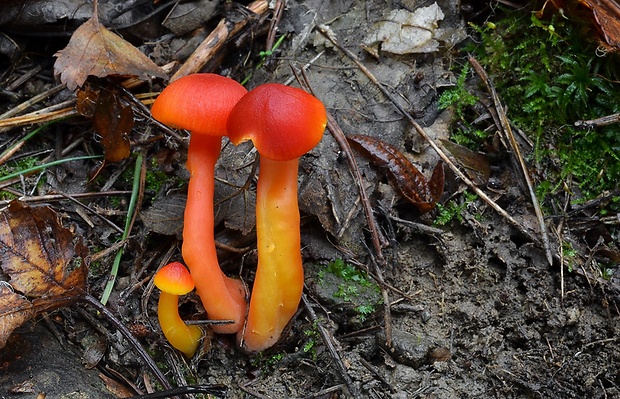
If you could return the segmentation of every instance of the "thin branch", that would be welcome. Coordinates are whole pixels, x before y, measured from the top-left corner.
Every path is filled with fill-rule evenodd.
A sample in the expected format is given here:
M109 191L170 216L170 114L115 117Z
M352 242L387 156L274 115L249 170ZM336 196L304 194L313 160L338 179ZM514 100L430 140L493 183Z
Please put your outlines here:
M454 172L459 179L460 179L483 200L517 229L519 232L538 245L541 245L540 240L512 217L483 191L479 188L459 169L445 153L428 135L410 114L410 113L401 106L399 102L385 87L352 52L340 45L329 28L323 25L318 25L317 30L327 38L338 49L346 55L381 91L393 104L398 111L406 118L418 133L437 153L440 157Z
M135 350L138 355L142 358L145 364L165 389L172 389L171 385L161 371L157 366L154 361L144 349L140 343L113 313L94 297L89 294L85 294L81 299L81 301L94 307L99 312L105 316L107 320L111 322L131 345Z
M227 42L232 37L239 32L248 22L249 18L243 19L235 23L223 18L216 27L196 49L194 52L171 78L170 82L187 75L199 72L204 66ZM255 15L260 15L264 13L270 8L267 0L256 0L247 6L247 9Z
M319 320L305 293L302 296L302 301L307 312L313 324L316 325L322 339L334 361L337 369L340 375L343 379L350 393L353 398L362 398L361 393L349 375L341 357L333 343L333 337L322 324Z
M553 265L553 257L543 213L536 196L528 170L518 144L516 141L509 122L506 113L492 82L486 72L474 57L469 56L468 60L476 72L485 84L490 93L499 118L501 129L508 140L514 157L516 157L524 177L539 225L543 244L547 259L550 265Z

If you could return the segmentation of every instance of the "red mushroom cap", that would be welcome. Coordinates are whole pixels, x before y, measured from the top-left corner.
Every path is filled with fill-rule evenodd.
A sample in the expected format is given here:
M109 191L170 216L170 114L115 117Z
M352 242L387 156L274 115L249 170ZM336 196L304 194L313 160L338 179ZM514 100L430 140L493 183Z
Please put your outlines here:
M185 295L194 289L194 280L185 266L179 262L171 262L160 269L156 274L154 278L154 283L157 288L164 292L175 295Z
M189 130L193 133L221 136L226 135L226 122L230 111L236 103L247 91L241 84L229 78L215 74L204 73L188 75L176 80L164 89L153 104L151 112L155 119L171 127Z
M275 83L271 83L258 86L242 97L229 115L227 127L229 138L236 145L251 138L260 155L276 161L285 161L298 158L316 146L321 139L327 122L326 110L321 101L303 90Z

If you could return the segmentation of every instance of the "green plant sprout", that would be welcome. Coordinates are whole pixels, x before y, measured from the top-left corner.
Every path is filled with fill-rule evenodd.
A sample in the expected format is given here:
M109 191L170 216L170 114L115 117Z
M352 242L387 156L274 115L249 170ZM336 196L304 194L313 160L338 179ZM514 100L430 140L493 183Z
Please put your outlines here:
M564 259L568 272L572 273L574 269L574 263L576 258L578 254L576 249L572 245L570 242L563 241L561 246L562 252Z
M262 58L261 62L261 66L262 64L266 58L272 55L278 48L281 44L285 38L285 35L283 35L279 37L270 50L262 51L259 52L259 56Z
M306 341L302 349L302 352L309 355L312 361L316 361L318 355L317 354L316 345L320 337L316 323L313 323L312 328L308 329L303 332L306 337Z
M451 200L445 204L437 204L437 216L435 219L433 224L437 226L444 226L456 220L460 223L464 222L463 214L467 207L478 199L477 195L473 193L465 192L463 201L459 203L457 200Z
M137 200L138 200L141 182L143 154L139 152L136 157L134 170L132 190L123 233L119 242L124 242L129 237L135 218L135 212L137 208ZM105 305L109 299L115 283L123 253L123 247L121 247L116 254L113 263L107 282L100 300L103 305Z
M260 59L254 69L255 70L262 68L267 58L271 56L280 46L285 39L286 35L281 35L274 44L271 49L262 51L259 52ZM253 76L253 72L251 72L241 81L241 85L245 85Z
M376 307L380 302L380 298L377 296L380 291L379 286L371 280L365 272L346 262L342 259L335 259L317 273L320 282L324 284L327 274L331 274L341 280L333 293L333 297L339 299L345 303L351 304L358 317L360 322L366 321L367 317L376 311Z

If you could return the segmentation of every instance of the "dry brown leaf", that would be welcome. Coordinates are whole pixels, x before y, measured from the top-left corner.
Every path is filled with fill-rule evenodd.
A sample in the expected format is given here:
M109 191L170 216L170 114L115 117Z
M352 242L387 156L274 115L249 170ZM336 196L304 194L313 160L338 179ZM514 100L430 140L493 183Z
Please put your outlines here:
M12 331L34 316L36 312L33 307L32 303L22 296L12 291L9 285L3 284L0 287L0 348L4 347Z
M55 54L57 58L54 67L54 75L60 75L61 82L66 84L70 90L74 90L83 84L89 75L100 77L115 76L136 77L146 80L156 77L167 78L163 70L131 44L123 39L100 24L95 10L92 17L74 32L67 46Z
M11 332L25 321L39 313L71 304L85 295L87 271L86 260L87 248L79 241L75 241L73 233L61 225L55 213L48 207L31 208L18 201L12 201L7 209L0 214L0 267L9 280L0 282L0 348L5 344Z
M109 162L117 162L127 158L130 154L130 146L129 135L134 124L134 116L132 106L123 103L117 90L111 85L100 87L87 81L82 88L77 91L77 98L76 109L82 115L91 119L95 130L101 137L101 143L104 148L105 160Z
M620 48L620 5L614 0L580 0L580 2L592 10L597 26L601 32L610 51L618 51Z
M443 164L440 162L436 164L430 181L395 147L385 142L373 137L365 135L348 135L347 138L352 144L366 155L377 165L385 168L390 175L393 186L400 192L402 196L418 208L422 213L432 211L443 193L444 185L444 175Z
M489 162L486 156L480 153L471 150L465 147L452 142L448 140L439 140L446 149L464 169L469 178L478 186L482 186L486 185L490 177L491 173Z

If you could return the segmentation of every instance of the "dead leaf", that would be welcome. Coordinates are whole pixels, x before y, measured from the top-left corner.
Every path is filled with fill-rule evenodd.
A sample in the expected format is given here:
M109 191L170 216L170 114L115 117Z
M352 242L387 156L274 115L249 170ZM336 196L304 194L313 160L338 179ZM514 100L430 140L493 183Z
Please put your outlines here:
M0 267L9 280L0 282L0 348L4 346L11 332L25 321L39 313L67 305L79 299L85 294L87 271L86 259L87 249L80 241L75 241L73 233L62 226L56 214L48 207L31 208L18 201L12 201L4 212L0 213Z
M83 116L91 118L95 130L101 137L101 143L104 148L105 160L109 162L117 162L127 158L130 154L130 146L129 135L134 124L134 117L133 110L131 106L122 102L121 97L117 89L110 85L104 86L89 83L90 80L85 83L83 87L77 91L77 97L76 110Z
M465 170L468 176L476 185L481 186L486 185L490 177L491 173L489 162L486 156L480 153L471 150L465 147L452 142L448 140L440 139L442 144Z
M180 238L182 237L184 211L186 200L186 195L177 194L157 195L151 207L143 211L140 215L145 227L149 230L159 234L170 235L174 235Z
M74 32L67 46L55 54L57 58L54 67L54 75L60 75L60 79L71 91L83 85L89 75L100 77L114 76L135 77L146 80L156 77L166 78L164 71L134 46L100 24L95 10L92 17Z
M32 303L22 296L12 291L9 285L3 283L0 286L0 348L4 347L12 331L34 316L36 312L33 307Z
M444 184L444 174L443 165L440 161L435 167L430 181L395 147L387 143L373 137L362 135L348 135L347 138L355 147L359 149L373 161L377 165L385 168L390 173L390 180L401 195L414 205L422 212L427 212L435 208L437 202L443 194Z
M363 41L362 47L372 55L378 58L379 50L395 54L426 53L437 51L439 47L438 21L443 20L444 14L436 2L429 6L417 8L413 13L404 9L394 10L389 13L386 18L374 24L369 33Z
M618 51L620 48L620 5L614 0L580 0L580 2L592 10L593 15L598 27L601 32L610 51Z

